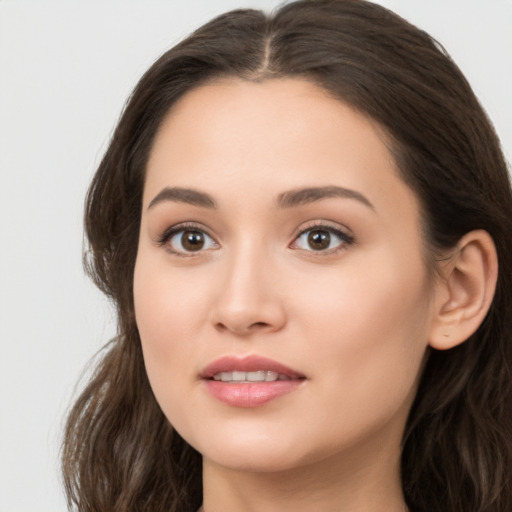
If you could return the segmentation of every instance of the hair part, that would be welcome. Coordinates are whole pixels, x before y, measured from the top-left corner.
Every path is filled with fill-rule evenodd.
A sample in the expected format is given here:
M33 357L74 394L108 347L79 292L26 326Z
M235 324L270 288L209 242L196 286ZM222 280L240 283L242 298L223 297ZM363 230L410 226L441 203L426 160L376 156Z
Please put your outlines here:
M63 450L63 470L69 506L81 511L182 511L199 507L202 500L200 456L169 425L153 396L145 370L133 305L133 276L139 233L145 170L153 141L165 115L183 95L208 81L225 77L256 81L285 77L309 80L377 122L387 134L400 176L417 195L422 209L424 235L433 268L443 251L454 246L463 235L474 229L488 230L496 245L500 268L495 298L484 323L468 341L446 352L431 350L403 437L402 482L406 502L412 511L445 511L506 512L512 509L511 355L512 322L512 195L505 161L494 129L460 70L435 40L387 9L362 0L300 0L283 6L270 16L254 10L237 10L215 18L159 58L140 80L128 102L86 197L85 226L88 243L84 258L86 271L117 307L119 331L68 417Z

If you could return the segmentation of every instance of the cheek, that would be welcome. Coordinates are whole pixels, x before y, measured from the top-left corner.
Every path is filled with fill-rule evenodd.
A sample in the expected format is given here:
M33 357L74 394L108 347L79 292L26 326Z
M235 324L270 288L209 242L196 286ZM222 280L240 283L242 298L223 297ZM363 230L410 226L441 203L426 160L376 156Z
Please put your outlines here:
M152 259L145 259L143 253L138 259L135 267L134 280L134 298L136 321L140 335L145 364L149 379L158 401L164 400L169 401L161 394L167 387L170 376L177 377L183 372L190 360L193 343L183 343L179 341L193 338L195 326L194 321L198 296L193 287L187 287L184 283L180 287L180 282L169 278L169 272L159 262Z
M308 320L305 325L310 343L314 343L316 360L324 361L325 372L323 376L327 385L352 399L354 408L378 407L391 400L397 405L414 391L428 343L429 321L430 316L429 289L422 263L412 264L394 257L383 255L371 265L363 265L360 272L351 267L351 273L317 283L324 293L309 293L310 299L302 303L303 314ZM309 295L305 292L297 295Z
M197 328L201 307L204 302L206 280L202 276L178 269L173 270L170 266L165 253L160 254L142 250L139 255L135 266L134 279L134 298L136 318L143 344L159 346L163 350L173 338L180 339L180 332L186 332L189 337Z
M142 247L139 252L134 274L134 299L136 320L140 336L145 366L149 381L156 399L167 418L174 426L186 424L192 418L196 394L190 391L195 389L201 384L197 376L205 363L203 355L211 344L212 338L209 328L208 318L211 307L211 294L221 286L213 276L217 275L206 265L202 268L182 268L170 265L167 254Z

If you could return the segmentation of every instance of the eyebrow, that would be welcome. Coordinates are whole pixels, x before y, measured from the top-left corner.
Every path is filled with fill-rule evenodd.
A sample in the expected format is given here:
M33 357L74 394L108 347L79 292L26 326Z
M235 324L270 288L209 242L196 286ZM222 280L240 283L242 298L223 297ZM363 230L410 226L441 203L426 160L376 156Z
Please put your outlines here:
M278 196L277 203L280 208L290 208L318 201L329 198L341 198L354 199L375 211L373 204L362 194L354 190L337 186L326 186L322 187L313 187L303 188L287 191L282 193ZM164 201L180 202L200 207L211 209L217 209L217 203L209 194L192 189L179 187L166 187L159 192L151 201L148 207L150 209Z
M289 208L318 201L329 198L344 198L356 200L375 211L374 205L361 193L351 189L337 186L325 186L321 187L302 188L285 192L279 195L278 200L278 205L282 208Z
M217 205L214 199L208 194L191 189L178 187L167 187L163 189L153 198L149 204L148 209L152 208L158 204L165 201L169 201L185 203L195 206L211 209L215 209Z

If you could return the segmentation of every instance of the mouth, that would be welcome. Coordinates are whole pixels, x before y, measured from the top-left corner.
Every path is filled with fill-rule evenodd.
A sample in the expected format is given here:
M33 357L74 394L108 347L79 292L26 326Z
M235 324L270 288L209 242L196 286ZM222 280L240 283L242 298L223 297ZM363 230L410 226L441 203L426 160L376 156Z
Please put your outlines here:
M269 370L259 370L247 372L242 371L222 372L217 373L213 376L213 380L217 381L237 383L248 382L246 383L257 382L265 382L286 381L293 380L290 376L277 373L277 372Z
M279 398L299 388L307 380L305 375L282 364L264 357L252 355L242 358L228 356L219 359L210 364L201 372L200 377L205 383L207 391L216 399L233 407L257 407Z
M300 372L274 360L265 357L254 355L250 355L241 358L233 356L228 356L217 359L207 366L200 374L200 378L226 382L270 382L300 379L306 379L305 375Z

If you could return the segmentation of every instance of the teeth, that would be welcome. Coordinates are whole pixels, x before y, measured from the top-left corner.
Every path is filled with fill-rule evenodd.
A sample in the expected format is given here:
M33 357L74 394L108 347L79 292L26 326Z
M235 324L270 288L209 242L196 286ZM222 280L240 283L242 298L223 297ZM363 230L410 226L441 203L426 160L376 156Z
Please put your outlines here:
M265 381L266 376L264 371L255 371L251 372L247 372L244 380L250 381L252 382ZM234 372L234 373L238 373L238 372ZM244 373L242 372L240 372L240 373Z
M245 372L236 371L232 372L232 379L230 380L237 381L242 381L246 380L246 372Z
M213 376L214 380L226 382L271 382L279 380L291 380L291 377L279 374L277 372L260 370L261 371L242 372L244 371L222 372L218 373Z

